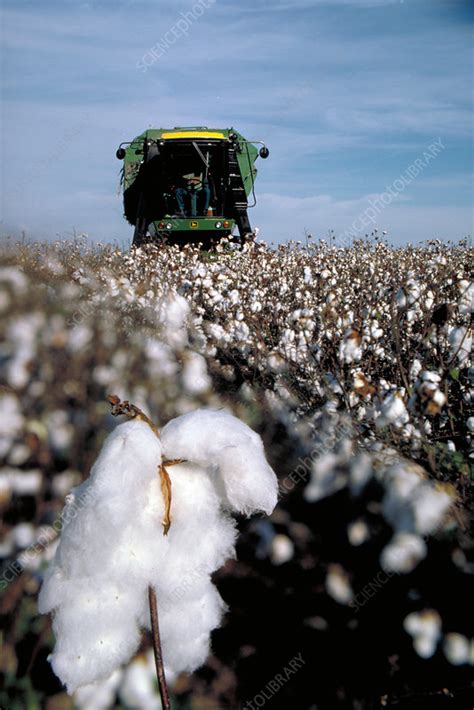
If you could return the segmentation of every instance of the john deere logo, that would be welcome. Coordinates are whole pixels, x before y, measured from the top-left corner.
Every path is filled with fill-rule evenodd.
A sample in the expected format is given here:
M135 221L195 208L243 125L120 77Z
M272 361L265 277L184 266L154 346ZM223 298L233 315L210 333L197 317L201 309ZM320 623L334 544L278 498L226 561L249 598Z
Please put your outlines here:
M193 228L193 229L198 227L198 221L191 221L190 223L190 227Z

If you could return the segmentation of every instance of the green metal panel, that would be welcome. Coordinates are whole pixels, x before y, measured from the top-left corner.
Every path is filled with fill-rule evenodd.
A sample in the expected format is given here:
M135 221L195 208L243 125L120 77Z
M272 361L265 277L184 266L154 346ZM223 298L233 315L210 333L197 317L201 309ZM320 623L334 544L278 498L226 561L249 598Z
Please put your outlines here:
M244 185L245 190L247 197L252 191L253 185L255 181L257 173L257 170L255 166L255 162L258 156L258 149L253 144L246 142L239 142L242 151L237 154L237 158Z
M143 157L143 144L147 134L147 131L134 138L131 144L126 148L126 152L124 160L124 170L123 191L129 188L133 183L138 173Z
M182 231L188 231L192 232L207 231L226 232L232 229L235 225L235 220L231 219L215 218L204 218L200 217L194 218L178 218L173 217L160 220L155 220L153 223L157 232ZM220 222L222 225L224 221L228 222L230 226L223 228L217 228L215 223ZM159 224L170 224L172 225L171 229L159 228Z
M126 154L124 160L124 180L123 187L124 191L132 185L138 173L143 157L143 144L145 140L159 141L163 134L180 133L184 131L201 131L218 132L223 133L225 137L223 140L228 140L229 133L235 133L238 138L238 143L240 147L237 157L247 196L251 193L257 172L254 164L258 156L258 150L252 143L248 143L242 135L234 129L209 128L204 126L192 126L194 127L156 128L148 129L134 139L130 145L126 148Z

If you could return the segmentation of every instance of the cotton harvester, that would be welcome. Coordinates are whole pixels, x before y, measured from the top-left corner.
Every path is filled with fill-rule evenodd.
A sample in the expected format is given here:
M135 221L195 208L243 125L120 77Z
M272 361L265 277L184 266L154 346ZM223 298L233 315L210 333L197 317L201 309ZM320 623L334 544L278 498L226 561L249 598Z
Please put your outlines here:
M207 247L224 236L232 235L236 228L241 244L252 233L247 210L256 204L254 185L257 172L255 165L258 156L266 159L270 153L262 141L248 141L234 129L209 129L205 127L176 127L172 129L149 129L131 141L121 143L116 154L123 163L122 179L125 217L134 227L133 246L139 246L148 241L181 244L202 242ZM254 204L247 204L250 193ZM260 150L254 144L261 144Z

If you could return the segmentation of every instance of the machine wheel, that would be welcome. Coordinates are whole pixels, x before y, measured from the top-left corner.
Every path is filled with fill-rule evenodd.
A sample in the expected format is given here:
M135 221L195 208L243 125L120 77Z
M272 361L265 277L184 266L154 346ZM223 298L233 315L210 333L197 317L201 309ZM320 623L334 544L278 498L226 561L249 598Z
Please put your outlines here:
M135 222L135 227L132 246L140 247L146 240L148 221L146 213L146 201L142 192L139 199L137 214Z
M247 209L236 209L235 214L236 223L240 236L240 240L242 244L246 241L248 235L252 234L252 230L247 213Z
M133 237L132 246L139 247L145 243L147 239L147 226L146 219L142 218L138 218L136 223Z

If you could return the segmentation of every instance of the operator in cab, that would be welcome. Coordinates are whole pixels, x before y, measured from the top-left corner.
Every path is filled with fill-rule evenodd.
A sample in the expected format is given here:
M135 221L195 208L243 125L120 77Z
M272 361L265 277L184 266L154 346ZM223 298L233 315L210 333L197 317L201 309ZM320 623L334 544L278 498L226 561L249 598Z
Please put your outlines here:
M211 197L211 192L208 179L204 177L202 173L193 172L183 175L179 185L175 190L175 194L178 207L178 212L179 216L184 217L188 216L195 217L199 214L206 215L208 211Z

